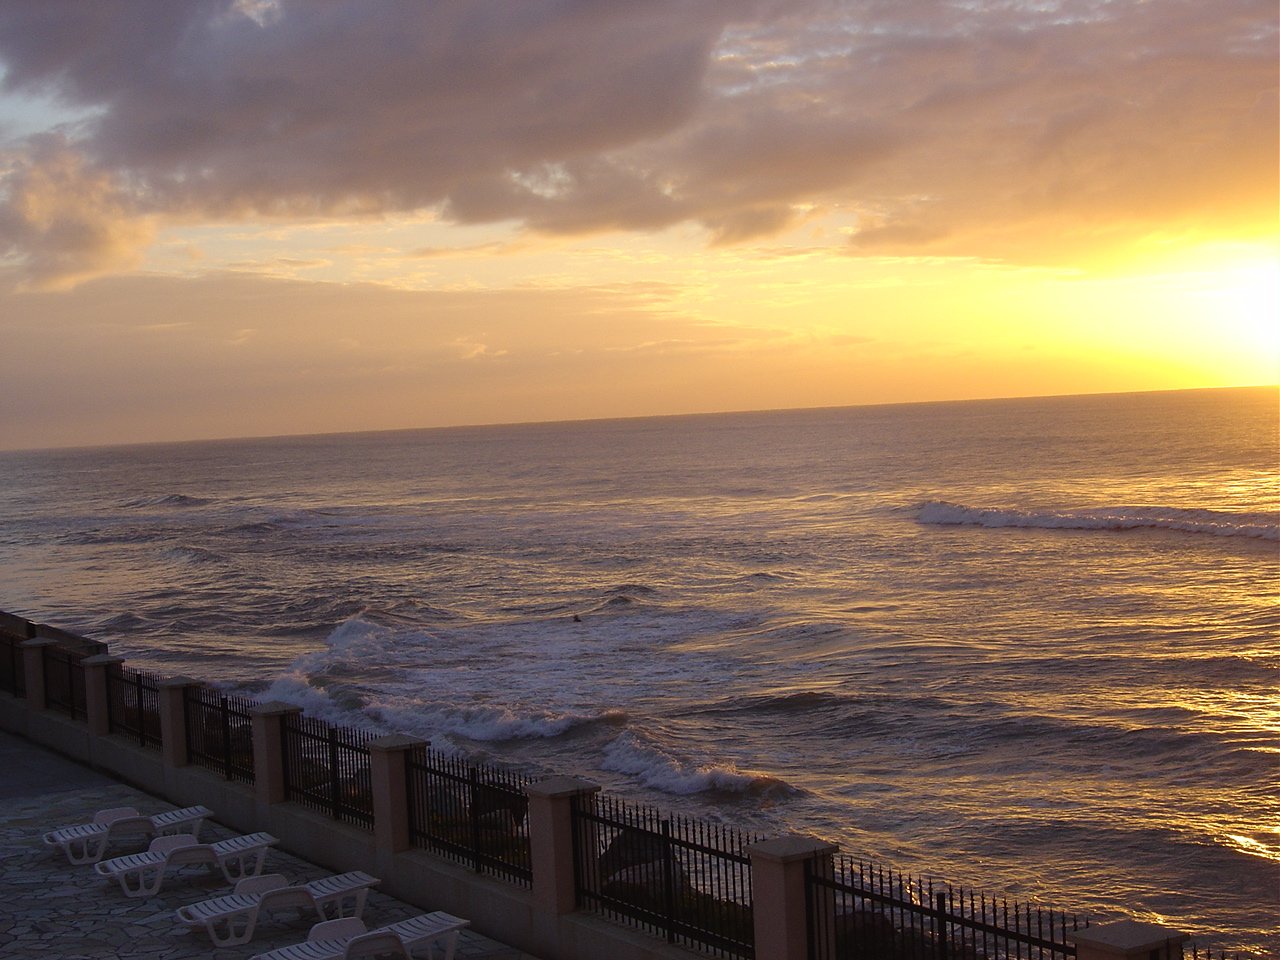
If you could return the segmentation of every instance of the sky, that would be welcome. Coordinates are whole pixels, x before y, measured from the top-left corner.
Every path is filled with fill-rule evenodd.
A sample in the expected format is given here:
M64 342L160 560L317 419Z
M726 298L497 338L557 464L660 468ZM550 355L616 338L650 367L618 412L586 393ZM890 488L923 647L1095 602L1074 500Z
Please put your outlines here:
M1280 200L1277 149L1278 17L1275 0L519 0L11 0L0 7L0 449L858 404L1265 384L1280 380Z

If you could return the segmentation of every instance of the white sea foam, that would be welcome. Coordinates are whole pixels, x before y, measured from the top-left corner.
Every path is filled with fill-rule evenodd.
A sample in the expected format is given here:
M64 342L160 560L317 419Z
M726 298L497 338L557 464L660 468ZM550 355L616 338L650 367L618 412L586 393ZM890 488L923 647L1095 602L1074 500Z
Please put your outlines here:
M264 696L304 706L308 713L334 723L346 724L369 719L390 729L430 737L442 735L481 742L558 737L580 727L598 724L623 725L627 714L617 709L579 710L535 706L523 701L519 691L512 691L500 702L488 700L494 675L452 658L446 663L423 667L438 638L423 631L404 631L356 618L343 622L329 634L325 647L298 657L269 687ZM478 664L485 661L487 652L476 648L471 655ZM348 679L359 678L367 693L358 693ZM537 688L522 692L537 698Z
M508 705L479 705L447 708L434 711L428 716L436 731L477 741L550 738L560 736L576 728L601 723L625 723L625 715L620 711L602 711L598 713L559 712L533 709L526 714Z
M992 528L1064 529L1075 530L1110 530L1119 531L1148 528L1229 537L1242 537L1280 541L1280 517L1266 513L1230 513L1220 511L1172 508L1123 507L1051 512L965 506L944 501L932 501L919 508L918 521L930 525L968 525Z
M780 780L758 772L740 771L732 764L700 764L683 762L653 743L628 730L605 747L603 769L636 777L645 786L670 794L687 795L715 791L735 793L762 792L775 789L791 792L792 788Z
M278 678L271 683L265 691L251 695L260 702L280 701L301 707L307 716L317 718L335 726L370 726L370 717L361 709L362 703L356 697L340 698L328 690L310 683L306 677L295 672Z

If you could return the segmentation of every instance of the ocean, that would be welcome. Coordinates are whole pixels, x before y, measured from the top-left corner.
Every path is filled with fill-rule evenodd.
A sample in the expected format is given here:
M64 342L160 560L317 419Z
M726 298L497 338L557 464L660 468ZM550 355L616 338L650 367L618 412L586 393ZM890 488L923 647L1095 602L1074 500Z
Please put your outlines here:
M764 833L811 832L881 864L1105 919L1125 915L1167 923L1212 946L1280 954L1280 399L1270 388L901 405L0 453L0 608L107 642L135 668L206 679L262 699L286 699L331 722L413 734L480 761L591 778L619 797Z

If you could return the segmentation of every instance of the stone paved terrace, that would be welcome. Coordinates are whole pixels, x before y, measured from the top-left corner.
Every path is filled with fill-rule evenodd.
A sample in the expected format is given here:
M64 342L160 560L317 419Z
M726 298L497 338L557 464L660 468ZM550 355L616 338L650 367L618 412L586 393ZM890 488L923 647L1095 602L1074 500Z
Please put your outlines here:
M203 932L192 932L177 922L173 913L181 905L230 892L220 873L212 874L204 868L187 868L166 881L159 895L150 899L126 899L115 882L99 877L89 865L73 866L60 853L46 849L40 837L52 827L88 821L98 809L132 805L145 815L171 809L172 805L70 761L9 733L0 732L0 955L8 960L98 960L117 957L144 960L186 960L192 958L239 960L273 948L304 940L314 918L286 909L264 920L249 945L215 949ZM456 955L459 960L535 960L532 956L468 930L463 932ZM403 919L423 911L375 891L370 895L363 918L371 928ZM314 879L331 873L274 847L267 856L264 872L282 873L292 882ZM235 833L215 822L206 821L200 839L217 840ZM134 852L122 847L116 853Z

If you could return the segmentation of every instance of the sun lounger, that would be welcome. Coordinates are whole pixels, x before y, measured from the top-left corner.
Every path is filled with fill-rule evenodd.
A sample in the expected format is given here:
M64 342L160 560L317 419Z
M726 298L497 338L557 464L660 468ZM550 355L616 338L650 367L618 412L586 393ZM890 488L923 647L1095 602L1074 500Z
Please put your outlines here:
M363 912L369 889L382 881L363 872L355 871L291 886L283 875L273 874L248 877L237 882L232 894L206 900L179 908L176 912L180 922L193 929L206 931L216 947L246 944L252 939L260 916L280 909L295 908L301 911L314 910L321 922L332 918L359 918Z
M406 955L425 949L429 957L435 957L434 945L443 945L444 960L453 960L460 933L470 922L442 912L433 912L391 924L366 933L361 922L352 918L330 921L314 926L306 942L279 948L255 956L251 960L350 960L388 951L388 945L393 951L395 939L399 941Z
M256 833L207 844L200 843L191 835L159 837L153 840L147 852L120 857L95 863L94 868L100 875L117 880L126 896L136 898L150 897L158 893L167 873L185 866L202 865L221 870L228 883L236 883L239 879L260 874L268 847L278 842L277 838L265 833Z
M211 816L214 812L205 806L193 806L150 816L141 815L134 807L115 808L99 811L89 823L59 827L46 833L43 838L45 845L62 851L72 864L95 863L101 859L111 842L125 836L148 837L188 833L197 836L204 819Z

